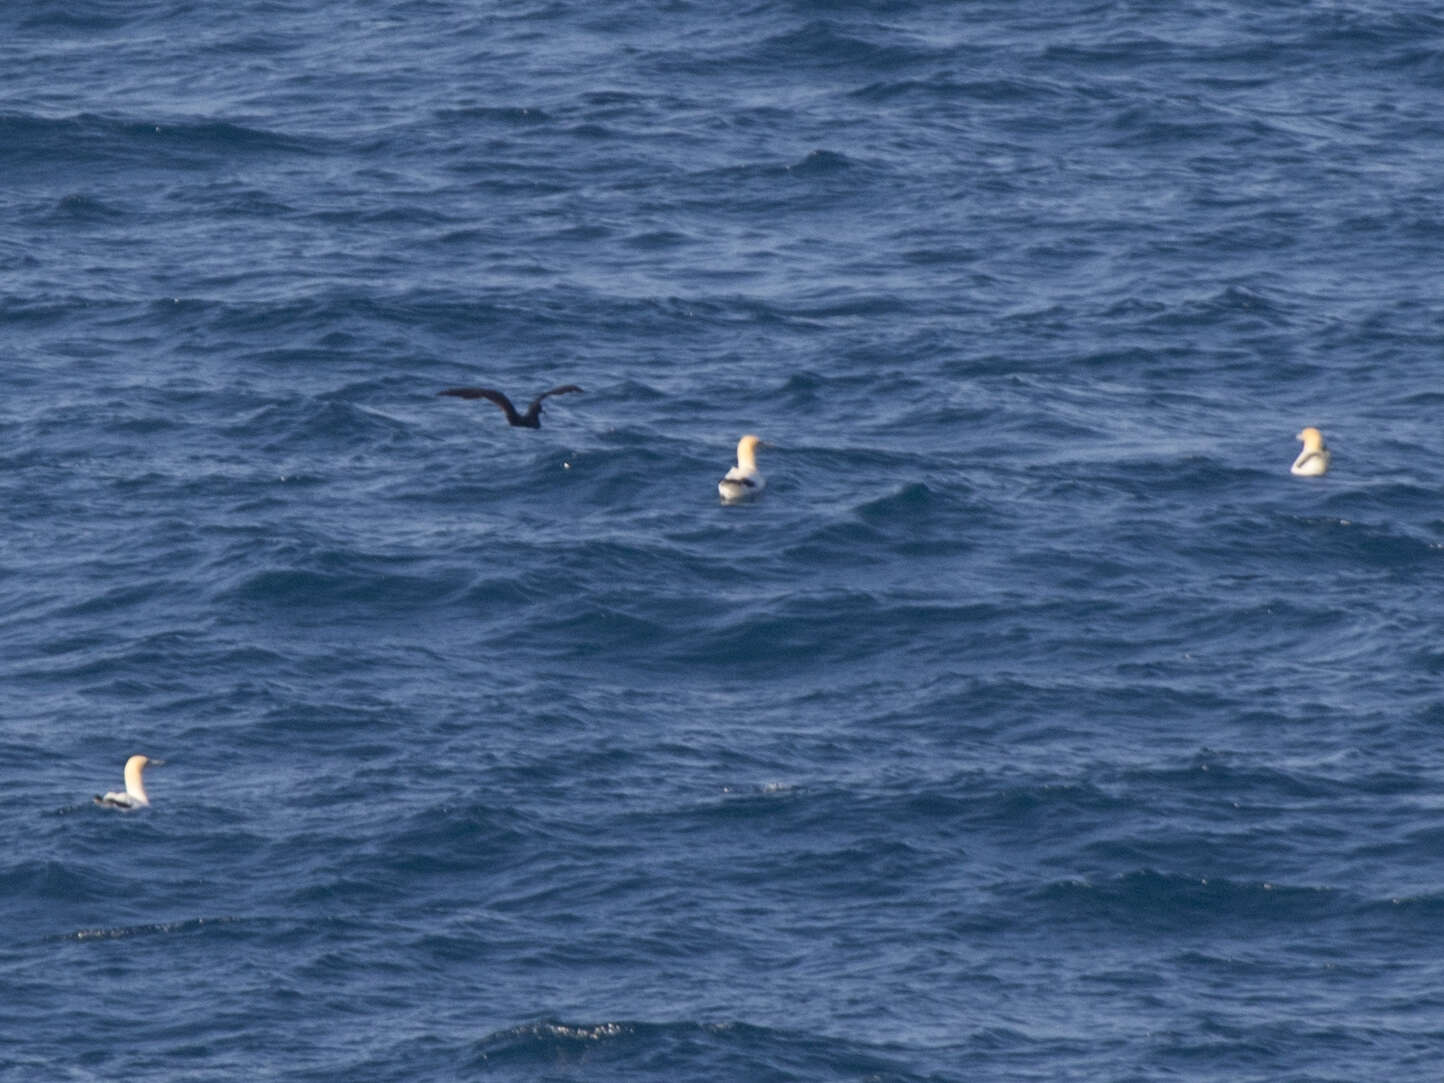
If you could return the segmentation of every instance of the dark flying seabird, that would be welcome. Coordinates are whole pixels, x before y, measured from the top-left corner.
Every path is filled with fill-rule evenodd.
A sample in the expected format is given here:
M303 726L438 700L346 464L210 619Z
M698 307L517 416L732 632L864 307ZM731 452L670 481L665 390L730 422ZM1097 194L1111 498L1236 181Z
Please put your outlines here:
M532 400L524 414L517 411L506 395L496 389L463 387L448 389L438 393L444 396L453 396L465 399L485 398L498 405L503 411L509 424L514 427L540 428L540 417L543 401L547 396L583 391L579 386L569 384L556 387L542 393Z
M142 773L146 766L162 766L165 761L152 759L143 755L133 755L127 760L124 771L125 792L111 791L93 798L95 804L127 811L148 807L150 803L143 784Z

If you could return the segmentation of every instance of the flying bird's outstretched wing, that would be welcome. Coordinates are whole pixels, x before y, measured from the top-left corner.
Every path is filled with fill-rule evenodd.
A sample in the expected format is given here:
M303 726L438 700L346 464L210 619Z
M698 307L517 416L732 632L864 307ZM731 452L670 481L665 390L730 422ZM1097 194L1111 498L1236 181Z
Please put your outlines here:
M538 395L531 403L528 409L528 415L535 411L540 412L542 400L550 396L574 392L581 392L583 389L573 383L553 388Z
M468 387L446 389L437 394L444 396L452 396L471 400L484 398L498 405L504 413L510 425L517 426L526 424L506 395L498 390L488 388Z

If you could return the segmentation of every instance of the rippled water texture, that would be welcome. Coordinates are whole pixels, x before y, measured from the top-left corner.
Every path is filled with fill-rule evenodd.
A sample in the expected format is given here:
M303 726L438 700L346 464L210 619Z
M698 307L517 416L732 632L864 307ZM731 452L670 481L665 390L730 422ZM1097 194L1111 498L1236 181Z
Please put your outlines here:
M11 1079L1021 1080L1431 1081L1444 1053L1439 460L1444 19L1423 3L755 3L114 3L14 4L0 16L0 502L0 752L4 752L0 1077ZM510 429L492 403L439 396L449 386L497 386L518 401L574 381L585 391L547 399L540 430ZM745 432L765 438L762 498L722 507L715 486ZM92 806L134 752L167 760L145 776L153 808L125 815ZM1303 426L1322 428L1335 457L1324 479L1289 475Z

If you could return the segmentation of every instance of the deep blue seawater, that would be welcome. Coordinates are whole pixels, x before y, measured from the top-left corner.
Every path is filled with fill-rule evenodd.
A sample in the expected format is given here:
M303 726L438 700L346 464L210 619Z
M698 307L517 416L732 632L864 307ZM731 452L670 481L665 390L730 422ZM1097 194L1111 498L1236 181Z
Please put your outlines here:
M0 12L0 750L6 762L0 866L0 1079L35 1080L1437 1080L1444 1068L1444 14L1419 0L1121 2L397 0L35 0ZM565 381L586 391L550 400L541 430L509 429L493 405L437 396L455 384L497 385L520 399ZM762 500L723 508L714 488L745 431L768 439ZM153 808L128 816L92 806L134 752L168 760L147 775ZM1290 477L1298 429L1323 428L1335 466L1322 480Z

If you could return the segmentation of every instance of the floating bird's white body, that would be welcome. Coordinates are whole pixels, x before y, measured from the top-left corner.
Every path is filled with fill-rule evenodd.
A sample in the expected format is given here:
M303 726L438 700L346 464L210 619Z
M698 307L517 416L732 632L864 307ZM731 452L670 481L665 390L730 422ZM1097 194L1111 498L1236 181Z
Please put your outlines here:
M1303 476L1320 476L1326 473L1330 465L1331 453L1325 446L1321 432L1315 427L1306 427L1295 437L1303 442L1304 447L1291 466L1291 474Z
M125 792L111 791L93 798L96 804L128 811L139 808L149 807L150 803L144 787L142 773L146 766L162 766L164 761L151 759L143 755L134 755L127 760L124 771Z
M719 494L724 502L732 503L755 496L765 488L766 483L756 464L756 448L766 446L756 435L744 435L739 442L737 450L737 465L730 468L718 484Z

